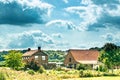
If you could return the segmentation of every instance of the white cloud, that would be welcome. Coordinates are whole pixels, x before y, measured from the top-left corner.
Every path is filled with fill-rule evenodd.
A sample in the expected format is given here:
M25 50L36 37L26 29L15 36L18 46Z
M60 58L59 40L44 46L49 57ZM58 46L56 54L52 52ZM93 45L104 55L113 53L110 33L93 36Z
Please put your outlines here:
M66 3L68 3L68 0L62 0Z
M9 38L12 40L9 41L8 48L22 48L33 47L40 46L45 47L49 45L49 46L54 44L54 40L48 35L39 30L34 30L36 31L26 31L22 33L17 34L13 34L9 35Z
M51 21L47 23L46 22L46 26L52 26L53 25L58 27L67 28L69 30L75 30L76 29L76 25L74 25L71 21L63 20L53 20Z
M50 35L52 34L47 34L43 32L40 30L28 30L30 31L25 31L21 33L17 33L17 34L15 33L6 35L6 37L2 38L1 36L0 39L0 45L1 43L0 48L3 49L25 49L29 47L34 48L38 47L39 46L43 47L45 49L62 49L67 47L68 43L64 40L65 41L61 40L62 36L63 35L59 33L55 34Z
M104 35L102 35L102 39L103 38L108 41L113 41L114 39L114 35L112 33L108 33Z
M54 33L53 35L52 33L52 37L59 38L63 38L63 37L61 33Z
M115 5L114 3L114 7L117 7L112 9L107 5L104 5L103 7L105 11L105 12L114 17L116 16L120 16L119 11L120 13L120 5L115 4L117 5Z
M100 36L105 39L107 43L108 42L115 43L116 45L120 45L120 33L119 32L117 33L108 33L104 35Z
M92 4L92 1L90 0L82 0L81 3L82 4L87 5Z
M95 5L89 5L87 6L76 6L65 8L66 11L70 13L79 15L79 18L82 20L79 25L80 25L79 28L79 30L83 30L83 31L88 29L90 27L88 26L97 22L97 19L99 19L101 15L102 9L102 8Z

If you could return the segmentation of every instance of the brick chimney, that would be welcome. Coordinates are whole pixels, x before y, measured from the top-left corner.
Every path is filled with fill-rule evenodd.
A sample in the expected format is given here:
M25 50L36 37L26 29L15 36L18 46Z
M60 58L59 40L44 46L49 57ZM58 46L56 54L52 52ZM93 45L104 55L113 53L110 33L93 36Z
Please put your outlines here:
M41 51L41 47L39 45L38 50Z
M28 48L28 51L32 50L30 49L32 48Z

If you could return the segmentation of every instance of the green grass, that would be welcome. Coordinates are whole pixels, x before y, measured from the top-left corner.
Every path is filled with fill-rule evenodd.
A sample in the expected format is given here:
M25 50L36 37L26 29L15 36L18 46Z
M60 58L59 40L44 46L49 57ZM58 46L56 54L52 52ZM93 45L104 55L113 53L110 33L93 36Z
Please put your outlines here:
M67 79L62 79L65 80L120 80L120 76L116 76L118 77L96 77L84 78L72 78L70 79L71 78Z
M41 74L38 72L34 72L34 75L32 75L26 72L29 72L27 71L21 71L23 70L19 71L13 70L9 68L5 67L0 67L0 72L3 72L4 73L7 80L120 80L120 76L106 76L96 77L92 77L80 78L79 73L79 71L78 70L70 69L71 70L61 69L60 71L54 70L47 70L42 74ZM118 74L120 74L120 70L118 70L114 71ZM94 71L90 70L90 73L94 73L94 75L96 71Z

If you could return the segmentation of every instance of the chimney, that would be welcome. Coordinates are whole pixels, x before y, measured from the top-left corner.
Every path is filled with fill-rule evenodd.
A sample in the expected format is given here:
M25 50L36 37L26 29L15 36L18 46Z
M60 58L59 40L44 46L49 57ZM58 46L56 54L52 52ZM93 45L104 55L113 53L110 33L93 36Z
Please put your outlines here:
M28 48L28 51L32 50L30 49L32 48Z
M38 47L38 50L41 51L41 47Z

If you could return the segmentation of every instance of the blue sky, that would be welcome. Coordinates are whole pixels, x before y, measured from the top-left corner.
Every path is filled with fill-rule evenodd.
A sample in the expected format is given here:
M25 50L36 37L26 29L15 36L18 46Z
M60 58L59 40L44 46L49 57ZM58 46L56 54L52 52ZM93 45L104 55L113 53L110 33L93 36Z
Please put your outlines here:
M0 48L1 50L8 49L25 49L29 47L34 48L40 46L44 49L63 49L61 50L73 48L82 49L87 49L91 47L102 47L105 43L110 42L120 46L120 0L68 0L0 0Z

